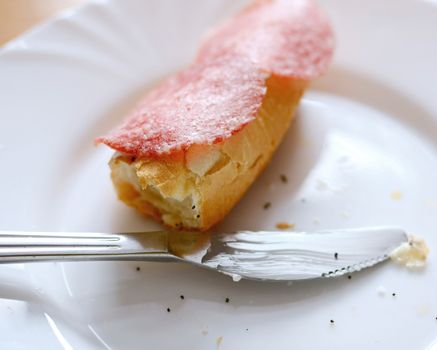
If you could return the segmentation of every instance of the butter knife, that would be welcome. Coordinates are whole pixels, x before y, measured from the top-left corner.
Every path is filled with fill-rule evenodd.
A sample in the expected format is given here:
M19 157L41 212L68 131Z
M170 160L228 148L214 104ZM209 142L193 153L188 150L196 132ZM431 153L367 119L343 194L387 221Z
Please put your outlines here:
M408 240L406 233L398 228L377 227L372 228L344 229L314 232L254 231L244 231L228 233L170 232L165 231L125 233L68 233L0 231L0 263L16 263L44 261L130 260L186 262L232 276L234 280L245 279L268 281L287 281L335 277L361 270L386 260L394 249Z

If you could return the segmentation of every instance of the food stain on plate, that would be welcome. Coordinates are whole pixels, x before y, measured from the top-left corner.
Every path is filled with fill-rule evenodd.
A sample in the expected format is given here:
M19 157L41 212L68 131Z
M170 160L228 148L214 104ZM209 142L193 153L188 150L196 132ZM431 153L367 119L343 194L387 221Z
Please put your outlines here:
M394 191L390 194L390 198L393 200L398 201L402 199L403 197L403 195L401 191Z

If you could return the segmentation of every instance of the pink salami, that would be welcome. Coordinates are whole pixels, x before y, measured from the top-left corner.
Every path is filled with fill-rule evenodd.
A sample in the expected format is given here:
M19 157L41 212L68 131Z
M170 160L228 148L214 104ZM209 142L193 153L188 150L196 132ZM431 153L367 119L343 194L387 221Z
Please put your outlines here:
M97 139L97 143L103 143L120 152L142 158L159 156L185 150L194 144L212 144L230 137L255 118L266 91L265 81L271 74L297 79L309 80L325 72L331 59L333 48L333 36L329 24L310 0L263 0L255 3L209 34L200 49L197 58L191 66L160 84L139 103L136 108L126 119L123 124L106 136Z

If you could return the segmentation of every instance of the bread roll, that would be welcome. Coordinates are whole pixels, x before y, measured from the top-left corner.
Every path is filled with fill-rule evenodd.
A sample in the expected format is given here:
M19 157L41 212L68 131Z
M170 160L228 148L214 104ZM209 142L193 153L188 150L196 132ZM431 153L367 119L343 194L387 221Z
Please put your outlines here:
M120 200L172 228L206 230L221 221L248 189L270 160L292 120L301 97L310 80L326 71L333 49L332 32L326 20L312 3L306 0L257 1L211 33L200 48L197 58L191 66L161 84L143 99L122 125L107 136L97 139L117 151L110 162L112 180Z

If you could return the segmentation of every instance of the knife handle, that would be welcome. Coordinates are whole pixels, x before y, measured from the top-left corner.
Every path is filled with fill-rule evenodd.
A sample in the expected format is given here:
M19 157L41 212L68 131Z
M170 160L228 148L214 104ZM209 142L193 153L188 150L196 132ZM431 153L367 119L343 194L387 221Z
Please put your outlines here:
M89 233L60 233L44 232L0 231L0 263L16 263L38 261L47 261L112 260L140 260L159 261L177 260L177 258L168 252L168 232L162 231L137 233L115 234Z

